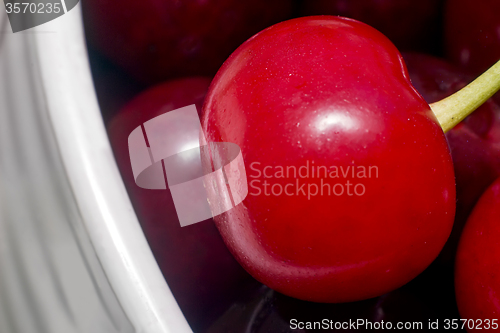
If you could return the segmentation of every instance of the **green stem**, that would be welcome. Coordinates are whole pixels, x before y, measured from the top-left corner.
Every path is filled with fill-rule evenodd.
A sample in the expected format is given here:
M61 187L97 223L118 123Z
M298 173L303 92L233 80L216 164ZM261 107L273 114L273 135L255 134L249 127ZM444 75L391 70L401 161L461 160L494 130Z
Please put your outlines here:
M450 130L485 102L498 91L500 90L500 60L475 80L465 87L452 95L437 102L430 104L431 109L435 114L442 128L445 133Z

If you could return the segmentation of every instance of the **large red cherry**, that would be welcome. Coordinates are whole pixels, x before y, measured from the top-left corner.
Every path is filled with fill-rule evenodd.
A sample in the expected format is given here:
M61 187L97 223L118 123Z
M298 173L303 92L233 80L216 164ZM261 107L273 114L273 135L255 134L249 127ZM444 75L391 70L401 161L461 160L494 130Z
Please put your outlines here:
M130 160L128 145L128 137L133 130L147 121L166 112L195 103L200 108L210 82L209 78L186 78L167 82L147 90L128 103L109 123L108 131L114 154L134 208L153 253L164 276L181 309L194 331L203 331L229 307L243 287L255 282L234 259L225 246L212 220L207 220L197 224L184 227L180 225L170 190L152 190L139 187L135 183Z
M465 227L461 237L456 259L455 284L458 307L462 318L468 319L465 327L470 331L474 329L498 329L500 318L500 272L498 264L500 260L500 248L498 244L500 237L500 179L498 179L483 195L474 209Z
M86 31L90 44L141 81L149 83L162 81L168 78L196 75L213 75L224 61L240 44L263 28L287 18L291 11L291 0L276 0L272 1L260 0L245 1L239 0L142 0L87 0L83 2L86 22Z
M304 300L323 302L344 302L365 299L386 293L408 282L425 269L436 258L451 232L455 208L455 181L451 157L443 131L429 106L411 85L400 53L388 39L375 29L354 20L337 17L322 16L298 18L272 26L250 39L234 52L221 68L212 83L204 105L202 125L208 140L237 143L240 147L245 161L249 190L247 198L237 207L215 218L216 224L230 250L247 271L264 284L284 294Z

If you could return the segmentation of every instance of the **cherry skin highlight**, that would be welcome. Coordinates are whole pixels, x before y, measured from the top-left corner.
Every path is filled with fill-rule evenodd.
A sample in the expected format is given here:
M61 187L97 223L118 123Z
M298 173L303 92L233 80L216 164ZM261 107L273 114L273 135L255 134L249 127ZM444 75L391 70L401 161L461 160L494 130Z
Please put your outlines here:
M424 270L436 257L450 234L455 211L455 183L451 156L443 132L429 106L411 85L401 54L388 39L376 30L360 22L338 17L322 16L300 18L280 23L261 32L240 46L223 65L212 82L203 108L202 126L209 141L233 142L240 146L245 162L249 192L245 200L235 208L215 218L216 224L227 246L243 267L258 280L283 294L304 300L320 302L345 302L365 299L380 295L402 286Z
M474 209L465 227L461 237L457 253L455 271L455 285L457 302L461 317L465 319L473 319L476 326L482 319L481 328L486 329L486 318L492 323L493 319L500 320L500 285L498 263L500 259L500 249L498 245L500 234L500 179L498 179L483 195Z

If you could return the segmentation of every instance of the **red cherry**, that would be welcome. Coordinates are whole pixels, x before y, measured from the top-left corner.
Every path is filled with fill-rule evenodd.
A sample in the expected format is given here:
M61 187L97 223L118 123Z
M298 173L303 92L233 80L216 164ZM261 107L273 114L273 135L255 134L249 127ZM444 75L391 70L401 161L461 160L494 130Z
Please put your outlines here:
M500 1L496 0L484 0L480 1L468 0L452 0L446 2L445 11L445 44L448 57L454 62L469 70L474 74L478 74L494 64L500 57Z
M337 15L352 18L363 22L377 29L387 36L398 48L408 50L432 50L439 47L440 27L439 22L443 0L422 0L418 1L408 0L359 0L355 1L345 0L309 0L304 2L303 12L307 15Z
M149 0L145 1L127 0L87 0L83 2L86 22L86 32L90 43L104 54L143 82L158 82L168 78L193 75L213 75L228 56L245 40L269 25L287 18L291 11L291 0L276 0L271 2L263 0L246 1L236 0L209 0L205 1Z
M216 224L231 252L247 271L258 280L281 293L301 299L322 302L344 302L365 299L386 293L408 282L426 268L438 254L449 235L453 221L455 205L455 186L452 160L443 132L429 106L411 85L401 55L385 36L365 24L345 18L323 16L298 18L272 26L250 39L234 52L221 68L211 85L203 110L202 126L209 141L233 142L240 146L245 162L250 193L241 205L215 218ZM325 173L307 178L293 177L293 168L305 167L311 173L312 165L339 171L338 178L325 177ZM308 189L324 189L324 195L307 196ZM285 169L285 178L281 178L280 167ZM331 185L328 196L324 183ZM352 175L350 167L361 173Z
M210 82L209 78L188 78L168 82L147 90L126 105L109 123L108 132L115 157L134 208L153 253L166 280L187 320L195 331L203 331L229 307L242 287L255 282L234 259L225 246L212 220L208 220L189 226L181 227L179 222L171 195L169 190L151 190L138 187L134 181L128 149L128 136L138 126L151 119L168 111L196 103L199 111Z
M500 258L500 248L498 244L500 237L500 179L498 179L483 195L474 209L463 231L460 241L456 259L455 284L458 307L462 318L472 320L471 329L480 323L484 330L487 318L492 325L492 320L500 321L500 273L498 265Z

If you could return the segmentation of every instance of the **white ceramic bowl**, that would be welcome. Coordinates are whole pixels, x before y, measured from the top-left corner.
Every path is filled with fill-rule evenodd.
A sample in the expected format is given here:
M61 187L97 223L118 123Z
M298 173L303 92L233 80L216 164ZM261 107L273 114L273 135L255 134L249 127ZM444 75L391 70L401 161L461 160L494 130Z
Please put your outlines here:
M0 10L0 292L0 332L42 333L103 332L179 333L191 331L167 285L154 259L130 202L113 157L99 109L89 68L83 33L80 5L63 16L36 28L13 34L7 24L4 9Z

